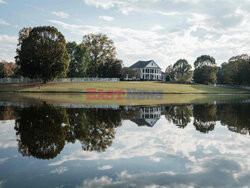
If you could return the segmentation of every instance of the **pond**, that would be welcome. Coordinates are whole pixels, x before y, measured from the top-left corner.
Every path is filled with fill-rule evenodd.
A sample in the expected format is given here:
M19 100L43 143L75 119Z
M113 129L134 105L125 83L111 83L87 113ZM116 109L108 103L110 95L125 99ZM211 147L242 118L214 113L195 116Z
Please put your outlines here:
M221 102L215 102L200 104L173 104L150 106L137 106L57 104L18 102L2 102L0 106L0 187L143 187L159 187L163 186L176 187L240 187L250 185L250 115L250 99Z

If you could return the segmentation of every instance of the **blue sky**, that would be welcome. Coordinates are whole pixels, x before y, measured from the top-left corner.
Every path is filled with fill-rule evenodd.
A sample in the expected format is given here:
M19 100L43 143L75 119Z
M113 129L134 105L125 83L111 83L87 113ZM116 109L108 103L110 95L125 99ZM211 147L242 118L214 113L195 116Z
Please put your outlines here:
M148 60L153 59L160 65L163 70L169 65L175 63L178 59L183 58L187 59L191 65L197 57L203 54L208 54L216 58L218 65L227 60L233 56L250 52L250 0L70 0L0 0L0 60L14 61L15 51L17 42L18 32L23 27L33 27L43 25L52 25L58 28L64 35L67 41L73 41L81 42L83 35L90 33L105 33L114 41L117 49L117 56L124 61L124 65L128 66L134 63L138 60Z

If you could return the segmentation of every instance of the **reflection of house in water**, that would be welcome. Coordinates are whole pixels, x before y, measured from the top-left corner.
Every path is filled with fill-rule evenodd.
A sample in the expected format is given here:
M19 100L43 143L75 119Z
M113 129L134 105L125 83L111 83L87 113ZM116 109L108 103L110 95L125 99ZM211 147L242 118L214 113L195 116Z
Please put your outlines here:
M139 117L131 119L130 120L135 123L139 126L144 126L153 127L158 120L160 119L161 113L161 107L140 107L139 112Z

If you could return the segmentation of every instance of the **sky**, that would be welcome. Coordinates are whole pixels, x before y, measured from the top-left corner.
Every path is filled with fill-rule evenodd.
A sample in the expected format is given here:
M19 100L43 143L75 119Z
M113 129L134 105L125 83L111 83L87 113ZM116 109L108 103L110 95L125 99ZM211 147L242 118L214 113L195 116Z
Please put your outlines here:
M117 51L117 58L122 59L125 66L129 66L140 60L153 60L164 70L168 65L173 64L179 59L185 58L192 65L196 58L201 55L210 55L214 57L218 65L228 60L230 57L250 52L250 0L69 0L0 0L0 60L14 61L16 45L17 45L18 31L24 27L33 27L47 25L55 26L65 37L67 41L75 41L80 43L84 35L91 33L103 33L113 40Z

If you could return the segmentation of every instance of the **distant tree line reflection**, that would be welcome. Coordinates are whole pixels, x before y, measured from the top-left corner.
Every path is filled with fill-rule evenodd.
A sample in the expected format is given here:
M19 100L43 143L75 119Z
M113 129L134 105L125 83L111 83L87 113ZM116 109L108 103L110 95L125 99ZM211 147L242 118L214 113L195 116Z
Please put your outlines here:
M15 127L17 138L19 152L24 156L32 156L39 159L53 159L62 151L66 143L71 143L80 142L84 151L93 151L102 152L112 145L112 142L115 137L115 128L121 126L123 120L131 120L139 126L146 126L153 127L163 114L167 120L180 128L185 128L187 125L192 123L196 130L204 133L208 133L215 129L216 121L220 121L222 125L227 126L229 130L243 134L250 134L250 118L248 113L250 110L250 104L243 103L241 104L208 104L186 105L171 105L155 107L120 107L119 109L83 108L63 108L46 104L30 106L26 108L8 107L0 107L0 120L15 119Z

